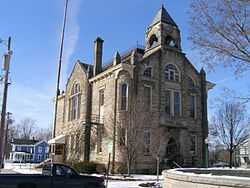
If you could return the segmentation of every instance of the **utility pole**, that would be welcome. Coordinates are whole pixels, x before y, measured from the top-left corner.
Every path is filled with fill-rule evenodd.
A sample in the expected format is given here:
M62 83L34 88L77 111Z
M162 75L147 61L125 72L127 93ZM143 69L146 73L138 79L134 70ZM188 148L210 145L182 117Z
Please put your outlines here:
M58 104L58 97L60 93L59 84L60 86L60 77L61 71L62 59L63 51L64 41L64 37L66 22L67 16L68 0L66 0L65 3L64 17L63 24L61 39L60 50L59 60L57 73L57 77L56 92L55 102L54 111L54 117L52 133L52 138L54 138L55 137L56 125L57 112Z
M8 112L7 113L6 127L5 132L5 143L3 151L4 149L4 157L2 158L6 158L7 154L8 144L8 139L9 125L10 125L12 121L10 117L11 117L12 113Z
M8 40L8 45L7 43L8 49L7 53L4 54L3 67L4 71L3 82L4 80L3 88L4 86L3 91L2 108L1 113L0 130L0 168L3 168L4 152L4 148L5 142L4 138L5 134L4 133L5 126L5 122L7 103L7 99L8 87L9 83L8 80L9 72L10 58L12 54L11 47L11 37L9 37Z

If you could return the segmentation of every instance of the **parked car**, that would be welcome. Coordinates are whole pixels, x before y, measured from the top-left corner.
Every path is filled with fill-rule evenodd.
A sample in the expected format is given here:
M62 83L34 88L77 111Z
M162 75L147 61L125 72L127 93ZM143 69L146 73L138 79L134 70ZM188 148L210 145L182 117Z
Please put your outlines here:
M98 177L83 175L78 174L74 169L66 165L62 164L58 164L54 163L55 164L45 164L42 170L42 174L0 174L0 188L105 188L104 183L104 178Z

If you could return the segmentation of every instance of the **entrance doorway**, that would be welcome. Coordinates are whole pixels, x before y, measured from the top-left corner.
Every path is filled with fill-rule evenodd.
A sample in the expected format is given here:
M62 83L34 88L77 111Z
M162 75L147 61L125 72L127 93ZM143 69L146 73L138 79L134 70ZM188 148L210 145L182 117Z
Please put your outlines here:
M177 142L173 137L169 139L168 143L166 148L165 155L162 162L163 162L164 169L165 168L175 168L179 166L177 165L182 165L179 149L179 147Z

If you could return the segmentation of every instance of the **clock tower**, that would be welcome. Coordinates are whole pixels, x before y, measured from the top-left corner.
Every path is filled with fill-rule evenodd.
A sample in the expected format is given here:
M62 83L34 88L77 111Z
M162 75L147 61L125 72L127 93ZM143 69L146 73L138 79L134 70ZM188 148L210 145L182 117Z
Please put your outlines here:
M180 33L179 29L177 25L171 17L166 10L163 5L162 6L157 13L152 22L149 26L146 32L145 43L146 41L146 52L151 50L160 48L161 47L165 47L180 51L181 51L181 42Z

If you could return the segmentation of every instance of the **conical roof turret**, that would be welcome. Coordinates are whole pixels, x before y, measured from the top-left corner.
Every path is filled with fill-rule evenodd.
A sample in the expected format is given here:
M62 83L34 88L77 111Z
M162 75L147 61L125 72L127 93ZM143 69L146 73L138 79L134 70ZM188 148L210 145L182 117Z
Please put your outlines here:
M154 25L159 22L164 22L168 24L170 24L174 26L178 27L177 25L167 11L163 5L162 5L160 9L158 11L151 24L150 25L150 26Z

